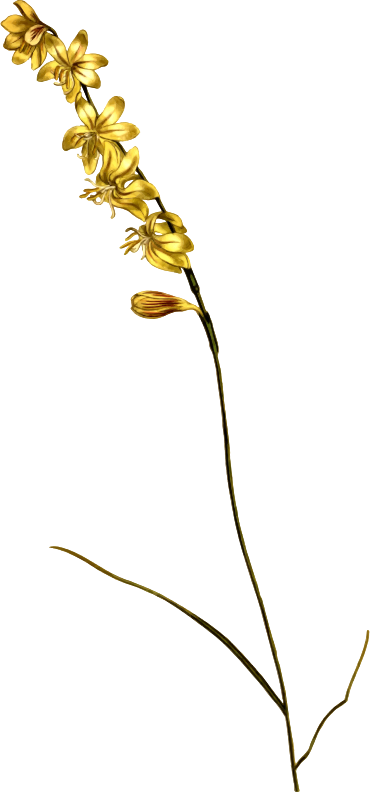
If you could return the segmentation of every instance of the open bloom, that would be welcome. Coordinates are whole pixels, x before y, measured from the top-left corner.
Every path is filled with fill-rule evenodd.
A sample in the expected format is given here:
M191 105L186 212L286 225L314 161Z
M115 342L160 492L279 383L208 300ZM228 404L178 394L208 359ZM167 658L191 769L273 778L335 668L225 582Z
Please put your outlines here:
M126 122L116 123L124 111L125 103L122 97L115 96L110 99L104 110L99 116L90 103L81 97L76 104L76 110L83 126L74 126L65 133L62 145L63 150L77 149L82 146L82 160L86 174L91 174L95 171L100 154L104 154L104 147L107 141L127 141L136 137L139 133L139 129L133 124Z
M171 313L193 309L199 314L202 314L201 310L195 305L181 298L161 292L153 291L144 291L136 294L131 298L132 305L131 306L132 311L139 316L146 318L161 318Z
M37 76L37 81L44 81L52 79L56 79L55 85L61 86L68 102L73 103L79 94L81 83L90 87L99 88L101 84L100 77L96 74L95 69L108 65L108 60L103 56L95 54L85 54L88 44L88 36L86 30L81 30L71 44L67 52L66 47L60 39L48 33L45 37L46 48L54 60L44 65L40 70Z
M139 162L139 152L136 146L124 154L112 145L107 144L104 151L103 166L96 179L96 184L91 179L85 179L93 185L93 188L85 188L81 198L86 198L98 205L108 201L112 211L111 218L115 218L115 207L124 209L144 221L148 215L149 211L144 199L155 199L159 194L156 188L150 183L142 179L135 173Z
M146 258L154 267L172 272L181 273L181 268L190 268L191 266L187 253L194 249L192 241L185 235L186 229L182 224L181 218L173 213L167 212L159 212L149 215L145 225L139 227L139 229L129 228L125 231L132 231L121 248L126 248L125 253L138 251L141 246L143 250L142 258ZM158 219L164 219L161 223L157 222Z
M26 2L20 0L14 3L23 16L11 15L6 18L1 24L9 33L4 42L4 48L8 50L14 50L12 61L17 65L23 64L31 57L31 66L33 70L39 68L45 60L47 53L45 42L45 37L48 27L45 23L41 22L33 8Z

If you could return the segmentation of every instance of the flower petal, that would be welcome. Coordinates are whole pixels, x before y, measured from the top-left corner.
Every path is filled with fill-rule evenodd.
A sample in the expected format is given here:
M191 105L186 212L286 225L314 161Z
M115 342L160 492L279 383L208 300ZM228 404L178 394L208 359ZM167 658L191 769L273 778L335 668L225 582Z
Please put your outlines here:
M100 150L103 155L103 165L101 170L99 176L103 184L107 184L110 180L111 174L116 171L124 155L117 145L117 144L105 141L100 144Z
M26 45L22 45L22 48L14 52L12 60L15 65L20 65L26 62L30 58L33 51L33 47L27 43Z
M100 153L103 158L107 156L107 151L109 147L112 153L112 168L114 163L117 169L122 159L123 155L122 149L119 146L115 141L105 140L105 138L100 138L97 136L96 144Z
M97 114L95 110L89 102L81 97L76 104L76 110L82 123L90 130L95 129L96 123Z
M75 64L72 68L73 68L73 72L81 83L89 87L99 88L101 84L100 78L92 69L82 68Z
M113 195L113 204L118 207L124 209L132 214L141 220L145 220L148 215L149 211L147 205L141 199L135 198L116 200L115 195Z
M79 80L74 77L71 73L71 77L74 83L73 87L68 90L68 83L67 86L67 90L65 90L65 86L63 86L63 92L65 93L66 99L69 103L74 103L78 94L79 94L80 90L80 84Z
M82 156L84 168L86 173L90 175L95 171L100 154L96 144L96 139L90 138L89 140L85 141L82 152Z
M65 134L63 139L62 146L63 150L65 151L78 148L84 144L85 140L83 136L88 132L86 126L74 126L68 130Z
M159 194L156 188L150 183L146 181L141 179L137 179L129 184L124 190L125 195L129 195L132 197L137 195L145 199L152 199L156 198ZM119 188L119 189L123 189L120 184L121 180L120 177L116 182Z
M80 58L84 56L88 45L88 33L84 30L80 30L79 32L69 47L68 52L68 57L70 65L75 64Z
M171 230L168 225L168 221L174 226L177 234L184 234L187 230L182 221L180 215L176 215L175 212L162 212L160 211L151 213L148 229L148 234L153 234L154 231L157 231L156 224L158 227L158 234L168 234ZM162 218L166 221L160 224L156 222L159 220Z
M43 63L46 57L47 53L46 47L44 41L41 41L39 45L36 46L31 58L31 68L34 70L39 68Z
M66 49L64 43L60 39L55 36L51 35L50 33L46 33L45 38L45 42L47 50L52 57L62 66L69 67L69 63Z
M168 262L163 258L159 257L155 248L151 240L146 247L146 258L150 264L158 268L163 270L177 273L181 273L181 268L172 263L173 260L171 258Z
M156 239L156 243L167 252L182 253L189 252L194 250L194 246L190 238L183 234L172 233L162 235Z
M122 178L124 181L129 179L135 172L139 162L139 152L137 147L133 147L123 156L119 166L116 171L112 175L113 179Z
M37 45L40 41L46 31L46 27L39 23L29 28L25 35L25 40L28 44Z
M4 42L4 48L11 51L12 50L18 49L21 45L24 39L23 34L13 33L9 33Z
M18 0L13 4L16 6L23 16L27 17L30 20L34 22L40 22L34 10L28 3L23 0Z
M21 16L17 15L9 15L5 20L1 22L1 25L8 31L12 33L18 33L25 32L30 26L30 21Z
M52 79L54 78L56 68L58 67L58 63L54 60L47 63L42 67L38 73L37 77L37 81L41 81L40 82Z
M103 126L99 131L99 135L104 138L117 141L126 141L131 140L137 136L141 131L134 125L130 123L126 122L119 123Z
M89 54L84 55L79 59L78 64L75 60L74 64L83 67L81 68L91 69L95 69L103 67L108 65L108 61L105 57L98 54Z
M99 116L96 125L98 130L102 131L103 127L108 124L114 124L119 119L123 112L125 107L125 102L123 98L118 96L113 96L108 102L105 108Z

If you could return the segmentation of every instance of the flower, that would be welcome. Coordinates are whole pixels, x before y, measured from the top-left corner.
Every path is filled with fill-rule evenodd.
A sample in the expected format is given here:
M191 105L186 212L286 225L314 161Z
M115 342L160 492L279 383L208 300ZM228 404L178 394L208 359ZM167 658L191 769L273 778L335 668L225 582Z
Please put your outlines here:
M104 152L103 166L96 179L96 183L89 179L85 179L93 185L93 189L85 188L81 198L86 198L98 205L108 201L112 211L111 218L115 217L115 207L125 209L140 219L145 220L148 215L149 211L144 199L155 199L159 194L156 188L150 183L142 179L135 173L139 162L139 152L136 146L124 154L112 144L107 143Z
M161 292L153 291L145 291L135 294L131 299L131 310L138 316L151 319L163 317L171 313L193 309L199 314L202 315L200 308L181 298Z
M47 33L45 39L46 48L54 59L42 67L37 76L37 81L45 81L53 78L57 81L55 85L61 86L68 102L75 102L80 90L81 83L90 87L99 88L101 84L100 78L94 70L107 65L108 61L104 56L93 54L85 54L88 44L88 36L86 30L80 30L76 37L69 46L68 53L62 41L55 36Z
M11 15L6 18L1 24L9 33L4 42L4 48L8 50L15 50L12 60L16 65L24 64L31 56L31 68L34 70L40 67L45 60L47 53L45 42L45 36L48 26L41 22L33 8L26 2L20 0L14 3L23 16Z
M135 138L139 133L139 129L134 125L127 122L116 123L124 111L125 103L122 97L115 96L110 99L102 113L98 116L96 111L90 103L82 98L77 101L76 108L78 115L84 126L75 126L68 130L64 136L62 146L65 151L82 147L82 160L86 174L91 174L95 171L100 154L103 154L106 141L126 141Z
M130 251L136 252L142 247L144 256L154 267L172 272L181 273L181 268L191 268L190 261L186 253L194 249L192 241L185 235L186 229L182 224L181 218L173 213L167 212L158 212L152 214L147 218L146 223L137 230L131 227L125 230L134 232L125 239L130 241L119 247L126 248L125 255ZM166 221L161 223L156 222L160 218ZM132 239L135 235L139 235L137 239Z

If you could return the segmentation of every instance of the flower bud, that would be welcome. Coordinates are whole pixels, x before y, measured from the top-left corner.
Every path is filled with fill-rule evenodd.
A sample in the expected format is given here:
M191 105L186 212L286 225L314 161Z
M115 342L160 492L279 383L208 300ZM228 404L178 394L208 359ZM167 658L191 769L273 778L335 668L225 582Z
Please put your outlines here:
M145 291L135 294L131 299L132 303L131 308L134 313L141 317L150 318L160 318L174 312L183 311L192 309L196 311L201 315L201 310L196 306L181 298L161 292L153 291Z

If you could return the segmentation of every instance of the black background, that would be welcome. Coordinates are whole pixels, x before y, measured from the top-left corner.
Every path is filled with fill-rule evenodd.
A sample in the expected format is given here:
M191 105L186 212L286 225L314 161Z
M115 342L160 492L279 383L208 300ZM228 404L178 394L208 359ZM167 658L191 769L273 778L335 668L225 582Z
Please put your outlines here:
M137 124L142 134L131 143L139 147L143 172L158 187L166 209L180 214L196 247L190 258L219 340L236 498L245 540L262 593L286 682L297 758L305 751L321 718L343 697L369 627L365 585L365 431L363 262L359 232L362 210L350 185L358 150L349 145L351 131L324 119L314 90L310 114L314 135L303 122L292 129L297 99L306 89L297 83L284 100L277 75L282 49L273 58L265 40L274 20L261 20L257 46L253 20L245 33L214 19L214 34L192 17L176 22L160 10L138 27L133 11L122 18L114 11L104 25L98 12L81 4L52 13L49 6L35 8L43 20L54 26L67 45L81 27L89 32L89 50L109 57L109 67L99 70L102 86L91 94L99 110L116 93L127 100L123 119ZM140 222L120 210L111 222L109 208L81 200L85 174L75 152L62 152L63 133L79 119L52 81L38 84L29 64L13 66L5 49L2 55L3 97L3 258L5 425L10 435L8 476L22 483L15 504L15 524L24 510L50 542L75 550L115 573L163 593L197 613L229 637L278 690L278 683L260 614L238 544L226 481L220 411L213 360L201 324L194 313L174 314L159 322L146 322L130 313L130 296L141 289L160 289L192 300L185 277L156 270L138 255L121 256L126 227ZM71 765L79 754L94 758L94 771L110 781L134 775L141 789L160 780L162 788L175 790L178 782L208 788L252 783L253 789L291 788L285 723L277 708L237 660L209 634L168 604L111 580L72 557L49 550L46 602L42 613L49 642L47 684L52 692L47 715ZM368 675L366 656L348 702L324 726L310 757L299 770L301 791L335 789L339 781L357 789L364 773L361 728ZM328 153L341 143L341 180L319 146L325 134ZM326 46L317 43L315 64Z

